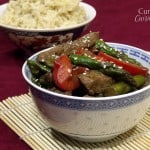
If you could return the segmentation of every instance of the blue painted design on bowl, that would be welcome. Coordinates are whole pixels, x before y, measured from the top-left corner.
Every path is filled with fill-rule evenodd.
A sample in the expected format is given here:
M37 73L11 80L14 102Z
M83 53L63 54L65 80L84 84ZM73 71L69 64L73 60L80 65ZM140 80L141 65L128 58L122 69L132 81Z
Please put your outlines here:
M31 86L30 85L30 89L32 94L35 99L38 99L42 101L45 101L53 105L55 105L59 107L76 110L88 111L105 110L111 110L120 108L135 104L140 102L145 99L145 98L150 96L150 90L148 89L143 92L138 92L140 93L136 94L121 98L121 97L116 99L100 100L83 100L68 98L70 97L65 98L57 95L57 96L42 92L35 88Z

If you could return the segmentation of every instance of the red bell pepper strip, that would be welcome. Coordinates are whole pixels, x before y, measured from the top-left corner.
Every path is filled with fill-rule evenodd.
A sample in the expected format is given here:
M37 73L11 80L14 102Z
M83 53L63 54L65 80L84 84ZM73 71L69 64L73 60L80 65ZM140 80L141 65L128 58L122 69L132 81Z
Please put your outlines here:
M61 56L57 59L56 59L54 63L53 78L56 85L61 89L65 91L70 91L75 89L79 87L80 85L79 79L76 77L78 76L72 75L72 65L70 61L70 60L67 55L63 55Z
M133 75L144 75L144 76L148 75L148 68L141 66L137 66L139 65L129 63L118 59L111 56L101 51L101 52L98 53L98 57L102 58L105 62L106 61L112 62L118 66L122 67L123 69L127 71Z
M73 75L78 75L83 73L87 71L88 69L89 68L78 66L74 68L73 67L72 74Z
M101 57L100 57L97 55L88 50L82 49L78 49L75 53L75 54L88 56L94 59L101 61L105 61L105 59Z
M95 54L88 50L84 49L80 49L76 50L75 54L84 55L86 55L92 57L97 56Z

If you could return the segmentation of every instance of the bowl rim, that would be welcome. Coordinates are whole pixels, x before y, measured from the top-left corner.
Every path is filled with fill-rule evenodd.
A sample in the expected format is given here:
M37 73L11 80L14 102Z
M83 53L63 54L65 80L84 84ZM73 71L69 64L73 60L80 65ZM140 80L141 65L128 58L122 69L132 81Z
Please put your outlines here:
M29 32L59 32L69 30L74 29L87 25L95 19L97 13L95 8L91 5L85 2L81 2L78 4L84 8L86 12L86 16L89 17L88 13L91 12L92 12L92 16L85 21L79 24L75 25L65 28L66 27L61 27L56 29L50 28L42 29L38 28L40 29L27 28L17 27L13 26L0 23L0 27L1 27L11 30L21 31L24 32L22 31ZM9 2L5 3L1 5L0 4L0 8L5 7L7 7L8 3ZM85 8L89 9L88 10L87 12Z
M92 101L96 100L100 101L107 100L111 100L120 99L128 97L133 96L140 93L145 91L149 89L150 89L150 85L148 85L144 87L143 88L136 91L135 91L125 94L115 96L101 97L80 97L67 95L59 93L58 93L51 91L48 90L40 87L32 82L27 76L25 72L27 65L27 60L26 60L23 65L22 68L22 74L26 82L31 86L37 89L38 90L43 92L47 94L51 94L51 95L59 97L68 99L81 100L87 100ZM145 54L150 56L150 53L147 52L142 49L138 48L137 47L125 44L110 42L106 42L109 44L117 45L120 46L137 49L139 51L140 51ZM49 50L51 48L47 48L47 49L42 50L34 54L27 59L31 59L35 57L42 52Z

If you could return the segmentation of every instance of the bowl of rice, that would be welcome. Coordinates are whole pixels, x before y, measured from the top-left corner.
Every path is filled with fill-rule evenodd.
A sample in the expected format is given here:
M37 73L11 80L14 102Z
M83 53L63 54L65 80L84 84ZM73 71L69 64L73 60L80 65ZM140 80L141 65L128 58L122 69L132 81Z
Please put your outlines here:
M89 23L93 21L96 16L96 12L95 8L88 4L84 2L80 2L80 0L59 0L61 1L53 0L49 0L45 1L41 0L36 1L32 0L25 0L27 1L19 0L12 0L7 3L0 5L0 28L7 33L9 38L21 49L24 50L27 55L30 55L42 49L46 48L69 41L73 40L79 37L87 27Z

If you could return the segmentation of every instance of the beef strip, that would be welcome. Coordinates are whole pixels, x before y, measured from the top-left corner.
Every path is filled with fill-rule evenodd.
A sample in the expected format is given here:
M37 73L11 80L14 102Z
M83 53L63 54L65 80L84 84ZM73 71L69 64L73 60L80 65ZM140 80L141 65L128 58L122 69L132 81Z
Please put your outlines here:
M37 60L40 62L44 62L44 61L49 59L52 56L57 55L55 56L60 56L61 54L65 54L69 55L71 53L75 50L82 48L89 48L95 44L95 43L99 38L99 33L97 32L91 32L87 34L76 40L69 42L64 43L56 46L47 51L40 54L38 56Z
M87 90L88 94L91 95L97 95L101 94L104 90L105 89L109 87L111 84L112 86L113 81L112 78L98 71L94 70L89 70L91 71L86 72L86 74L81 74L78 76L81 82Z

